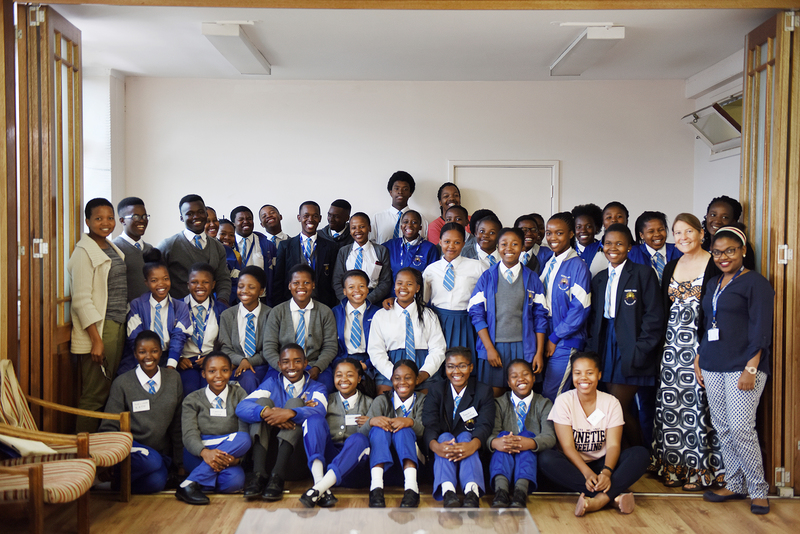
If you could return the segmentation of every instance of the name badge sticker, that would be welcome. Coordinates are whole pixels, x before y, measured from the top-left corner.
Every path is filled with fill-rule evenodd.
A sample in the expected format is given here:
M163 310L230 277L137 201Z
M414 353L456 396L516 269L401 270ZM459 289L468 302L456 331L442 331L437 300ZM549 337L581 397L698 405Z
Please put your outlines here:
M596 409L587 419L588 422L594 426L598 425L605 415L602 411Z
M719 329L717 328L712 328L708 330L708 340L711 341L718 341L719 339Z
M218 408L210 408L210 416L213 417L227 417L226 409Z
M149 399L144 399L146 400L133 401L132 406L132 410L134 413L139 412L150 411L150 406Z
M345 422L346 426L356 426L358 425L357 420L357 418L361 416L361 414L346 414L345 417Z
M474 407L471 407L459 413L463 421L467 421L475 418L479 415L477 411Z

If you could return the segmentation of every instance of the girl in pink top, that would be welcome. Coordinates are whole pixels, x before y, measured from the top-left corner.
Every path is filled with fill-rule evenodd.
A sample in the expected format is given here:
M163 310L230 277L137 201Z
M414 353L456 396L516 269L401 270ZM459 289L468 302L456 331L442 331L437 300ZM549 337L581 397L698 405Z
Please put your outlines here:
M539 456L539 469L555 483L569 490L581 493L576 506L575 515L582 516L587 512L593 512L601 509L611 502L623 513L627 514L633 511L635 504L633 494L624 492L645 473L649 460L649 453L644 447L638 446L621 451L621 438L624 421L621 407L616 397L596 390L601 377L600 358L595 352L583 352L572 355L571 362L574 390L567 391L557 397L548 419L553 421L560 448L542 451Z

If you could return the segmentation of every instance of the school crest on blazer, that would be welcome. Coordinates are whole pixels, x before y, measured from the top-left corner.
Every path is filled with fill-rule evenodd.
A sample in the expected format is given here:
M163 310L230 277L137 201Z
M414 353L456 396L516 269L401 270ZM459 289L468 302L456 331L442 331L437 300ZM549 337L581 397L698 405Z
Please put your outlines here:
M560 290L565 291L569 290L570 286L570 280L569 276L563 275L561 275L557 286Z
M637 289L625 289L624 291L623 302L627 305L631 306L636 304L637 300Z

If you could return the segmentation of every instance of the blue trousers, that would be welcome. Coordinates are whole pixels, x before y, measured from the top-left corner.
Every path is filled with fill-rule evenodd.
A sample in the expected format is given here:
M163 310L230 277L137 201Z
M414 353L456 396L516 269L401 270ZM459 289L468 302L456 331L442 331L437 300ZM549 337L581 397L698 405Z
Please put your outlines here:
M409 460L413 462L416 466L418 463L416 449L416 435L412 428L403 428L395 432L386 431L378 427L371 427L369 434L370 458L370 468L383 463L384 471L387 471L394 463L394 458L392 454L392 448L396 452L401 468L404 461Z
M565 346L562 340L557 346L553 355L547 359L543 385L543 396L554 402L556 397L561 393L571 389L571 378L570 357L575 349Z
M434 491L433 495L436 500L442 500L443 496L441 490L442 483L450 481L456 488L460 480L462 491L468 482L474 482L480 487L480 495L485 492L483 469L478 452L456 463L435 454L433 467L434 473ZM436 441L443 443L454 439L458 443L468 443L474 438L470 432L465 431L455 437L450 433L443 433Z
M496 476L501 475L513 483L519 480L524 479L529 481L529 492L535 491L537 487L537 454L530 450L521 451L516 454L507 453L495 450L492 454L490 465L490 481L493 483ZM520 436L535 439L535 434L527 430L519 434ZM503 431L497 436L500 437L511 434L511 432Z
M333 471L336 476L337 486L355 488L363 487L368 485L369 477L368 468L369 464L368 455L369 442L367 437L360 433L353 434L340 443L333 443L328 425L324 417L313 414L304 424L304 431L303 440L310 470L314 460L320 460L326 468Z
M193 368L182 370L177 368L182 382L184 395L185 396L192 392L207 386L207 381L202 376L201 369L193 367ZM188 358L192 362L193 366L199 357Z
M197 483L204 488L215 490L220 493L234 493L242 489L244 485L245 475L242 467L238 465L229 467L219 472L215 472L202 458L191 454L184 448L184 467L190 473L187 479ZM201 435L202 441L215 440L223 440L215 444L211 443L205 445L206 448L220 450L227 453L236 458L241 458L251 448L252 440L247 432L237 432L225 436Z
M159 492L164 490L166 486L168 475L168 470L171 463L171 459L163 456L155 450L140 443L134 440L132 444L131 459L131 476L132 492L136 494L149 494Z
M248 370L239 375L239 377L231 377L231 381L237 381L242 388L249 394L256 390L261 383L269 376L273 373L277 374L277 371L273 370L269 365L265 364L263 365L254 366L255 373Z

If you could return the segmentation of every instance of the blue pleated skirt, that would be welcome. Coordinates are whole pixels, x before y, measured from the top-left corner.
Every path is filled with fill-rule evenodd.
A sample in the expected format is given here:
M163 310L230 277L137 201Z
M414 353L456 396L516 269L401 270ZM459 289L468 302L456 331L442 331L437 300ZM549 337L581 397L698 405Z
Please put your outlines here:
M487 359L478 359L477 363L478 375L478 380L493 387L507 387L507 368L511 361L515 359L525 359L524 353L523 342L519 342L499 343L495 343L495 347L500 355L502 362L502 367L492 367L489 363Z
M603 360L602 377L602 381L606 383L639 386L655 386L656 376L625 376L622 371L621 358L618 348L614 319L603 319L606 321L604 351L602 355Z

